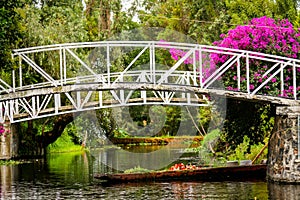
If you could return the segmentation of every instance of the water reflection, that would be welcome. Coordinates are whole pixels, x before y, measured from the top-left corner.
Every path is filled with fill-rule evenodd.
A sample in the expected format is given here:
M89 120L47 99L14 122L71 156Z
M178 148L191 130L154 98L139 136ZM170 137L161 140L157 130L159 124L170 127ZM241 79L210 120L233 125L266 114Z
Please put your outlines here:
M300 200L300 185L287 184L269 183L268 182L268 187L270 199L290 200Z
M1 197L4 196L6 196L12 189L12 184L15 179L15 178L18 174L16 170L15 171L15 167L11 166L0 166L0 170L1 174L0 173L1 180Z
M77 182L84 183L88 183L92 181L93 177L92 158L88 153L84 152L72 152L72 153L50 154L47 157L47 162L48 172L51 174L55 174L55 177L60 179L69 184L71 184Z
M94 151L91 151L91 154L95 156L98 161L112 169L112 171L124 171L124 170L136 167L140 167L152 170L156 170L165 168L167 166L178 159L182 154L179 149L174 149L172 146L168 145L166 146L142 146L133 148L133 147L114 148L102 150L98 151L98 149L95 154Z
M32 160L32 162L14 166L0 166L1 199L101 199L197 199L279 199L300 199L300 185L281 185L272 183L260 182L168 182L121 184L113 185L105 185L101 181L93 179L93 174L112 171L114 170L104 163L111 163L112 166L117 165L131 166L132 160L124 160L123 153L117 149L101 149L93 150L90 154L82 153L76 153L54 154L50 155L44 160Z
M153 170L164 169L173 162L179 159L183 154L183 150L173 146L169 145L167 146L131 146L119 148L99 149L91 151L91 155L95 157L98 167L96 171L111 172L119 172L136 167L141 167L146 169Z
M242 200L257 199L268 199L267 186L265 182L167 182L161 182L157 183L153 183L129 184L115 185L106 189L110 190L113 186L115 192L119 195L112 196L118 199L127 199L131 198L138 199L180 199L231 199L229 200L236 199ZM253 187L255 184L262 189L258 191L255 191L256 187ZM261 190L266 189L263 191Z

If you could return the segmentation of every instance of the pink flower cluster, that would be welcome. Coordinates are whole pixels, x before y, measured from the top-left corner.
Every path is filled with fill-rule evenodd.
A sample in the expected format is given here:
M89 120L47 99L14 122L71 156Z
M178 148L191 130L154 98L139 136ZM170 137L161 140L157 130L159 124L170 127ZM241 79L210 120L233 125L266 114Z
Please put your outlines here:
M220 34L221 40L212 43L217 46L220 47L245 50L293 58L298 58L300 50L300 42L299 44L300 31L294 29L292 24L287 20L275 20L268 17L264 16L259 18L255 18L250 21L248 25L241 25L231 30L226 34ZM278 68L275 69L266 75L264 75L275 63L256 59L250 59L249 61L250 69L249 86L246 85L246 61L243 57L240 61L241 70L240 71L241 75L240 80L241 90L246 91L248 89L253 90L266 81ZM300 91L300 86L293 86L293 72L292 67L286 66L284 70L284 80L282 80L278 74L272 78L270 80L259 92L261 94L277 95L287 97L292 97L294 94L293 88L296 87L297 91ZM231 55L219 53L206 53L202 52L203 78L202 82L209 77L213 72L230 58ZM238 91L237 64L234 65L222 75L222 79L223 83L228 90ZM173 48L169 51L173 60L178 60L187 54L185 51ZM192 64L193 62L192 55L183 61L186 64ZM297 80L300 80L300 68L297 68ZM195 54L197 61L199 57L199 52L197 50ZM280 87L282 82L284 83L284 90ZM263 57L255 54L251 56Z
M0 136L4 136L5 137L9 135L10 134L10 130L6 130L4 127L3 123L0 123Z
M5 134L5 130L3 125L0 125L0 136L4 135Z
M170 52L172 59L177 60L181 59L180 58L184 57L186 53L185 51L173 48L171 48L169 52ZM184 64L191 64L193 61L191 57L188 57L188 58L184 60Z
M292 24L287 20L276 20L265 16L263 17L252 19L248 25L238 26L234 29L230 30L227 35L221 34L220 36L222 40L214 42L214 45L221 47L227 48L247 50L276 55L293 58L298 58L300 47L299 39L300 35L299 30L295 30ZM284 80L281 79L275 76L261 89L260 93L265 94L277 95L287 97L293 96L294 91L290 88L293 88L292 73L292 68L287 66L284 70ZM268 78L275 70L274 70L266 76L262 76L274 63L252 59L250 61L250 82L249 89L253 90ZM236 71L233 67L232 70L227 73L222 77L225 84L229 90L237 90ZM219 54L213 53L215 54L211 54L211 59L219 66L226 62L230 57L229 55ZM245 76L246 70L245 65L242 64L241 73L243 74L241 80L245 82ZM284 90L280 91L280 81L284 82ZM298 73L296 79L300 78ZM298 68L296 72L300 72ZM300 87L297 87L298 92ZM240 89L245 89L246 87Z
M294 29L292 24L287 20L277 20L264 16L263 17L257 18L252 19L248 25L242 25L238 26L234 29L230 30L227 35L223 34L219 35L221 36L222 40L214 42L214 45L221 47L254 51L273 54L280 55L293 58L297 58L298 54L300 50L300 45L298 39L300 35L299 32ZM219 59L219 61L217 57L214 58L215 62L224 61Z
M210 57L210 54L206 54L202 52L202 67L203 65L202 74L203 77L202 82L203 82L216 70L216 66L214 62ZM185 56L187 52L184 51L179 49L171 48L169 51L172 58L172 59L177 60L178 60ZM194 57L190 56L188 58L184 60L184 64L192 64L193 62L193 58ZM195 51L195 56L197 61L199 61L199 51Z

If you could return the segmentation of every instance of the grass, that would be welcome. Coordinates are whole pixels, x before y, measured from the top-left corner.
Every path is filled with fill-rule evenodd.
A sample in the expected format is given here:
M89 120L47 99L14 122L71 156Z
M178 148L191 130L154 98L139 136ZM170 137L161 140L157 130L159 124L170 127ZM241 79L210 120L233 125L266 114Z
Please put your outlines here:
M76 145L72 140L72 137L67 134L69 133L64 132L54 143L50 144L47 148L47 153L56 153L73 152L86 150L80 145Z
M47 153L58 153L73 152L83 151L85 149L82 146L78 145L72 145L74 146L68 145L70 146L57 146L47 149Z

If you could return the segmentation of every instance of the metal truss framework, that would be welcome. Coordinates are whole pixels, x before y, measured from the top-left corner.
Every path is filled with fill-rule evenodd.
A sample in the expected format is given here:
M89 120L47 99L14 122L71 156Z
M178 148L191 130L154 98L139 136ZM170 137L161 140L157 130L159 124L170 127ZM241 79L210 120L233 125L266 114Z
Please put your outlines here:
M78 43L34 47L14 50L13 57L19 59L19 70L12 71L11 84L9 84L0 77L0 123L8 120L12 123L57 115L66 113L120 106L155 104L189 106L206 106L206 95L217 89L231 95L243 95L250 100L259 97L266 100L278 99L278 96L264 96L261 91L276 77L279 81L281 94L284 90L286 81L286 71L291 74L293 94L292 101L297 104L297 89L300 85L297 79L297 73L300 67L300 60L247 51L194 44L148 41L108 41L104 42ZM255 86L250 82L254 72L251 68L251 62L260 61L269 63L269 68L263 75L266 79ZM168 52L173 49L185 52L173 65L161 67L162 63L158 62L158 57L164 52ZM221 84L222 76L232 71L236 72L235 82L237 87L235 91L230 91ZM116 71L114 66L116 62L116 48L120 52L117 57L121 57L135 51L134 55L122 71ZM227 59L223 64L207 72L211 65L210 57L214 55L226 55ZM39 76L42 81L32 84L26 84L28 75ZM57 63L41 61L45 54L56 57ZM95 56L89 60L79 52L90 50L90 54ZM46 71L44 65L51 65L56 68L55 73ZM79 67L84 72L73 74L74 66ZM147 62L141 64L141 60L146 58ZM126 51L123 49L131 49Z

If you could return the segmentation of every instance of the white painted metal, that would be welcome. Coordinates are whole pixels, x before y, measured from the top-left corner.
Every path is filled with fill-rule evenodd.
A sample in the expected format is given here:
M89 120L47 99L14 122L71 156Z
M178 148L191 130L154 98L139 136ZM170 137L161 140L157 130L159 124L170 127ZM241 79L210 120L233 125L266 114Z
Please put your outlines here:
M187 90L195 87L200 91L212 91L212 87L228 72L236 71L236 85L237 91L230 91L230 94L243 95L250 99L255 99L261 92L264 87L271 83L272 79L276 77L280 83L280 90L282 95L285 85L285 70L289 67L292 71L293 100L297 100L297 90L300 81L296 79L299 74L300 60L291 58L283 57L248 51L195 44L154 41L106 41L104 42L90 42L61 44L26 48L14 50L13 57L19 57L19 69L17 73L12 72L12 84L7 84L0 76L0 122L6 120L17 122L66 113L109 107L134 105L149 104L182 105L189 105L196 106L203 105L202 95ZM117 48L133 48L141 50L136 55L122 71L113 71L112 67L114 55L112 51ZM101 48L105 51L103 58L104 72L99 73L75 51L79 50ZM48 52L59 56L57 77L53 76L31 58L32 54L36 55ZM177 49L186 53L171 66L167 66L168 69L160 69L156 60L157 52L162 51L168 51L172 49ZM251 62L260 61L268 62L270 66L264 75L268 77L254 88L251 84L251 77L254 72L251 68ZM210 64L206 64L205 54L208 58L213 54L227 55L228 59L224 63L209 74L204 74ZM24 69L25 65L44 78L45 81L33 84L26 84ZM136 86L144 87L141 83L154 86L166 86L171 85L182 86L181 90L161 90L157 87L150 95L145 88L136 88ZM86 70L88 74L80 74L70 77L72 61ZM149 55L149 63L145 63L144 68L138 70L133 67L142 55ZM98 84L97 88L88 90L80 85ZM191 60L188 68L184 63L187 59ZM140 99L132 97L134 93L139 94ZM216 88L225 91L227 88ZM271 99L267 95L265 99ZM179 70L181 66L184 70ZM62 100L67 99L67 103Z

